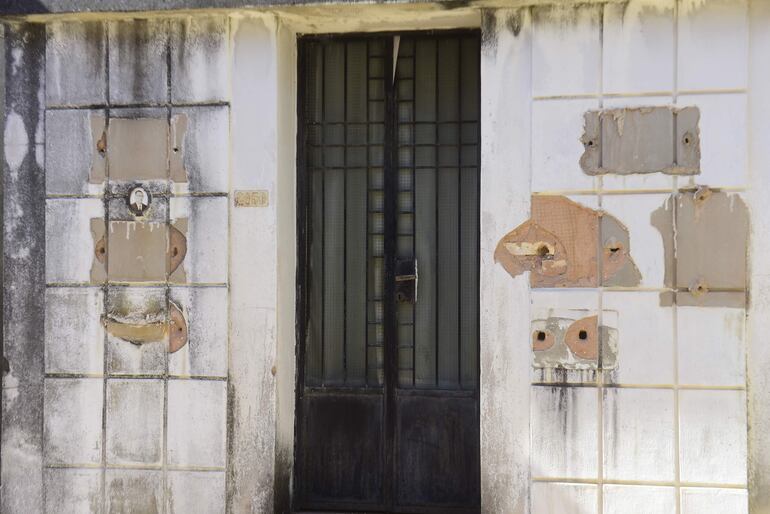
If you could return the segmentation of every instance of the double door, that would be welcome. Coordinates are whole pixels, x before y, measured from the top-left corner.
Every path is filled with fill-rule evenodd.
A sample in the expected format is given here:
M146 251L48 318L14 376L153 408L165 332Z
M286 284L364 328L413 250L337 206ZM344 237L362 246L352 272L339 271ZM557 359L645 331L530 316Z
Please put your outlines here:
M294 504L297 511L414 512L479 512L479 171L480 43L477 31L303 37L299 39L298 231L299 235L297 419Z

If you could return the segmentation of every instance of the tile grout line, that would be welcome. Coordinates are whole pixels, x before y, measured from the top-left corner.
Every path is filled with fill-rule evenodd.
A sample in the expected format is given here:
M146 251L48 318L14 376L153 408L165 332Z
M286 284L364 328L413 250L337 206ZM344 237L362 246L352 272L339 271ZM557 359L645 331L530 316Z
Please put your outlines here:
M530 34L529 39L529 99L528 103L529 109L529 187L530 193L527 217L531 219L532 205L532 194L534 178L533 161L534 154L532 137L534 122L533 80L534 74L534 44L536 37L537 26L535 22L534 7L530 6L526 9L529 19ZM532 474L533 462L532 411L532 402L533 390L531 384L528 388L528 400L529 404L527 409L529 437L528 461L527 476L528 474L526 504L530 513L533 509L532 492L532 485L534 480ZM533 313L532 299L533 295L532 284L528 282L527 308L528 312L528 319L532 321ZM531 365L527 367L529 376L533 377ZM479 194L479 208L482 208L481 196ZM527 337L530 337L531 324L527 332ZM479 275L479 289L481 289L481 279ZM481 317L479 313L479 326L481 326ZM478 382L481 386L481 376ZM484 93L480 90L480 96ZM481 184L481 175L479 180ZM479 353L479 362L481 357Z
M166 347L163 353L164 359L164 369L162 381L163 385L162 442L161 448L162 464L162 479L163 489L161 495L164 503L161 507L161 512L166 512L170 502L168 463L168 440L169 384L169 355L171 331L170 317L171 299L170 271L168 267L168 258L167 256L165 292L165 322L168 329ZM172 70L171 44L172 32L172 21L168 19L164 21L166 32L165 48L166 52L166 86L167 104L165 108L167 116L166 171L166 182L168 190L171 191L171 155L169 151L171 146L172 108L172 86L171 82ZM165 221L168 228L171 224L171 197L167 203ZM169 231L167 227L166 233L166 252L168 252L171 243Z
M674 481L636 480L610 479L603 479L600 484L605 485L637 486L648 487L663 487L676 488L678 484ZM586 484L591 485L600 485L599 479L587 478L555 477L543 476L534 476L531 480L536 483L554 483L576 485ZM681 486L689 488L720 489L727 489L746 490L746 483L722 483L700 482L680 482Z
M677 253L676 249L677 235L677 199L679 183L678 177L674 176L672 182L672 195L673 259L671 265L672 271L671 275L672 281L671 287L674 288L672 306L672 334L674 414L674 446L673 450L674 470L675 514L681 514L681 473L680 450L681 443L680 422L680 398L678 340L678 310L676 298L677 274ZM678 78L679 64L679 6L680 0L674 0L673 25L673 51L672 104L677 106L679 97L679 82Z
M102 418L102 445L101 468L101 499L102 507L106 512L108 507L107 501L107 411L109 352L109 336L105 327L103 337L103 361ZM110 104L110 22L103 22L105 55L104 59L105 73L105 119L104 132L108 132L111 111ZM105 248L109 248L109 211L108 206L109 178L109 159L106 151L103 156L105 173L102 200L103 210ZM109 259L105 259L104 274L104 282L101 287L103 296L102 302L103 306L103 315L106 316L108 312L109 287L107 278L109 273Z
M594 177L595 182L594 186L597 191L597 209L600 214L596 242L596 249L598 296L597 330L598 366L596 375L597 385L597 455L597 473L598 477L597 488L597 514L603 514L604 508L604 446L605 442L604 431L604 379L602 347L600 332L603 320L603 251L601 214L603 210L603 176ZM601 4L598 9L599 15L599 91L598 103L600 112L604 107L604 67L605 63L604 48L604 39L606 4ZM600 166L602 165L600 152Z
M233 78L232 61L234 57L234 43L233 18L228 15L226 24L227 28L227 75L228 79L227 92L227 145L228 150L227 171L227 192L228 196L227 217L227 245L226 306L227 310L226 319L227 330L226 339L225 417L225 445L224 488L224 511L229 514L230 508L228 500L229 491L232 486L232 479L229 472L231 465L230 449L233 442L233 437L230 425L230 380L232 347L231 334L232 330L231 303L231 292L229 288L231 281L232 257L232 222L234 203L229 198L233 188L232 143L232 122Z

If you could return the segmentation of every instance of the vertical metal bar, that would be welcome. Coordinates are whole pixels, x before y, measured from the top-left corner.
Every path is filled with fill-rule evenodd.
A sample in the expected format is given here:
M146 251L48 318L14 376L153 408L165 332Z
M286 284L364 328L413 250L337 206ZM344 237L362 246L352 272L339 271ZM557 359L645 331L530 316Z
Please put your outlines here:
M438 151L440 150L439 137L439 39L435 37L435 64L434 99L435 105L434 118L434 126L436 137L436 155L434 155L434 196L435 218L436 222L434 227L436 238L435 278L434 281L436 302L440 302L439 287L441 266L438 254L439 220L439 180ZM438 387L439 373L439 349L438 305L436 305L434 311L434 332L435 336L434 341L434 359L435 363L434 386Z
M365 290L366 311L363 318L364 328L364 383L365 387L369 387L369 337L370 287L369 281L371 260L370 255L370 207L369 203L370 189L370 154L369 150L370 142L369 88L370 74L369 68L370 54L370 39L365 39L365 55L366 101L366 165L366 197L365 201L366 229L366 259L364 267L367 284Z
M476 214L476 231L477 235L476 244L476 249L477 255L480 255L481 235L481 168L481 147L482 143L481 122L481 59L476 60L478 68L474 71L474 76L477 81L477 100L478 104L476 126L477 135L476 139L476 165L475 172L478 176L475 193L477 199ZM479 403L480 395L480 335L481 327L480 318L481 314L480 301L480 271L481 265L480 258L476 268L476 299L477 305L476 314L477 318L476 325L476 372L475 387L477 403L477 416L480 416L480 407ZM480 33L476 33L475 37L477 38L479 51L481 50Z
M347 156L348 152L347 141L347 133L348 129L347 118L347 107L348 93L347 89L348 67L348 49L349 43L345 41L343 56L343 116L342 120L343 138L343 193L342 197L343 207L343 232L342 236L343 244L343 289L342 287L343 308L343 383L347 384L348 380L347 357L347 320L348 316L347 307L347 185L348 163Z
M389 506L393 505L396 497L395 486L396 460L395 456L396 418L396 404L395 387L397 379L397 337L395 291L396 219L397 176L394 172L394 165L397 149L395 134L396 113L394 80L387 80L387 74L384 81L386 97L384 189L385 233L384 242L385 278L383 303L385 308L384 317L385 389L386 396L385 409L385 441L386 445L384 483L384 503ZM391 70L393 66L393 54L392 49L394 42L391 36L391 51L386 53L384 70Z
M307 293L309 282L309 270L308 261L309 244L307 229L307 220L309 205L306 187L311 183L307 180L306 157L307 152L305 98L308 88L305 79L307 75L307 44L299 40L297 62L297 82L305 87L299 87L297 98L297 110L299 118L297 125L297 238L297 267L296 271L297 289L296 302L297 322L296 326L297 362L297 385L295 395L295 405L296 417L294 425L295 448L302 448L302 434L299 427L304 415L303 402L305 382L305 353L307 324L309 313L307 298ZM301 475L302 463L302 451L295 451L291 495L297 503L303 501L301 489L297 486L304 483Z
M416 79L417 55L417 38L412 37L412 72L410 78L412 81L412 115L410 120L412 139L409 143L412 149L412 257L415 262L415 271L419 271L416 267L420 265L417 261L417 161L416 157L417 153L417 117L416 113L417 97ZM417 326L417 307L412 307L412 387L414 388L417 381L417 357L416 353L417 345L417 336L415 327ZM419 296L418 283L415 281L414 290L415 295ZM416 302L420 297L416 296Z
M457 133L456 138L458 175L457 179L458 197L457 251L458 257L457 271L458 275L457 280L458 285L457 298L458 338L457 351L457 388L462 390L462 325L462 238L463 212L462 175L463 171L462 162L462 138L461 136L463 127L462 110L463 87L462 70L463 38L458 36L457 87L458 91L457 102Z
M326 93L325 89L326 63L326 46L321 44L321 120L321 141L322 169L321 176L322 191L321 195L322 203L321 213L326 211L326 177L327 173L326 164L326 106L325 97ZM320 354L321 364L321 385L326 385L326 368L325 364L326 360L325 321L325 302L322 302L321 309L321 350ZM322 249L321 253L322 257L321 275L325 278L326 272L325 243L325 233L326 229L325 218L321 219L321 239ZM325 298L325 279L321 280L322 287L321 298Z

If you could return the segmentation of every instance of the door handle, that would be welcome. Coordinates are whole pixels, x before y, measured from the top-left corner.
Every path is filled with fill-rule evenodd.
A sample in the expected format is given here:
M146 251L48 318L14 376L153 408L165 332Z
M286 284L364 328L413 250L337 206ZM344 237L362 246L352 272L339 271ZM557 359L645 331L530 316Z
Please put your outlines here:
M416 259L398 259L396 263L395 290L396 288L396 301L400 303L416 303L417 297L417 288L418 276Z

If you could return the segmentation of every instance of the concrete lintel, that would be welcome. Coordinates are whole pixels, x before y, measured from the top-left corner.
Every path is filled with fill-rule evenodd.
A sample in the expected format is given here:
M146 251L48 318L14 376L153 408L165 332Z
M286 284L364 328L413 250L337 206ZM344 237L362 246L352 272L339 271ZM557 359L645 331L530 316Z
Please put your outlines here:
M431 2L424 0L387 0L383 2L376 2L372 0L8 0L0 4L0 16L33 17L60 15L99 13L125 13L204 10L283 9L299 10L309 7L321 8L358 7L369 7L380 6L384 4L396 6L426 6L447 11L465 8L515 8L542 5L564 5L594 3L623 3L628 0L438 0Z

